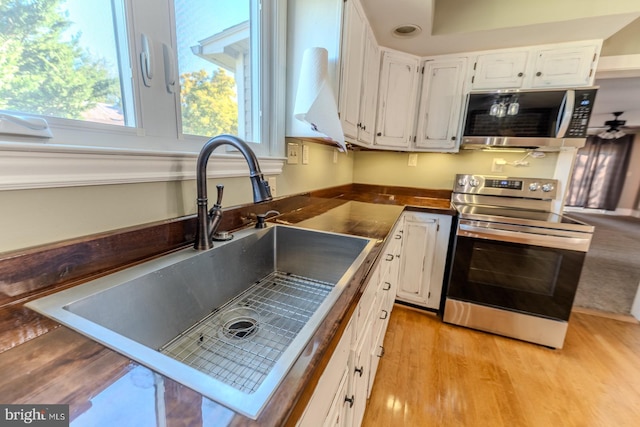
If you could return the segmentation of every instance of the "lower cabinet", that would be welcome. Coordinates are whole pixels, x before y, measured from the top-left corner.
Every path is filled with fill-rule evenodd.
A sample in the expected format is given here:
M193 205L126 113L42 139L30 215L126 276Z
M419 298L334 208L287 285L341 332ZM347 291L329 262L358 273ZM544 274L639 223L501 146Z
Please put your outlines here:
M402 239L401 220L390 235L380 255L377 265L371 274L360 301L323 373L305 410L298 422L297 426L360 426L366 409L367 401L371 393L379 361L384 353L383 342L394 301L397 285L399 257Z
M403 225L403 240L400 259L398 286L396 299L435 310L439 309L444 277L445 266L452 221L452 216L419 212L405 212L402 217Z

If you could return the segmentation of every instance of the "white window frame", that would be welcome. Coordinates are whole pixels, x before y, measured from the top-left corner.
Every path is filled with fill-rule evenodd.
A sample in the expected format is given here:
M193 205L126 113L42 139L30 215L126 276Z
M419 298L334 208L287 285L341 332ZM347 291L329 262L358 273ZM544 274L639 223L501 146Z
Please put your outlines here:
M195 166L198 153L208 138L180 134L179 93L174 93L171 105L163 104L159 114L155 114L157 96L165 87L162 42L177 50L174 25L163 25L163 22L175 22L173 15L173 0L148 0L125 0L126 14L134 19L127 20L127 30L137 127L128 127L49 117L45 117L54 136L50 139L0 134L0 190L7 190L182 180L195 179ZM286 0L259 0L263 22L272 22L264 28L260 55L263 73L260 86L262 102L261 115L261 144L251 144L259 158L262 171L265 175L281 174L284 162L284 135L286 52ZM236 154L216 151L209 161L208 177L248 176L248 169L243 158ZM155 95L149 97L141 83L139 56L140 32L145 32L152 40L154 56L154 77ZM160 11L162 19L135 20L146 10ZM167 117L173 118L173 123L168 123ZM166 14L161 13L164 6Z

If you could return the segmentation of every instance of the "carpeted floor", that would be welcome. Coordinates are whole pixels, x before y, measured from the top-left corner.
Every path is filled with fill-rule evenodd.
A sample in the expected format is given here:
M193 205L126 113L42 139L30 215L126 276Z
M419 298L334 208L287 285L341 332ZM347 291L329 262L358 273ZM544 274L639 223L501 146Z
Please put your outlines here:
M640 218L597 214L568 212L566 215L595 226L595 230L590 249L587 254L575 300L574 306L582 307L620 314L629 314L640 280Z

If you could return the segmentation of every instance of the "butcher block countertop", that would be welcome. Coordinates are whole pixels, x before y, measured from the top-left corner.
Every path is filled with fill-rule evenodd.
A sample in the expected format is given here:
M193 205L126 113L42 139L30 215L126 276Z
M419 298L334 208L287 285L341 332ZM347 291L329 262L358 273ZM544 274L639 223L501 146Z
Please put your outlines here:
M307 228L374 238L376 245L309 342L257 419L246 418L186 387L131 360L78 333L24 307L26 302L188 246L194 240L195 220L192 216L58 243L0 255L0 402L22 404L69 404L71 420L82 425L98 426L129 425L187 425L192 426L293 425L302 413L325 366L359 300L363 288L387 237L403 210L408 209L450 215L456 214L449 204L449 191L353 184L278 199L267 203L237 207L226 210L220 230L232 230L247 227L255 222L255 215L275 208L282 213L270 221Z

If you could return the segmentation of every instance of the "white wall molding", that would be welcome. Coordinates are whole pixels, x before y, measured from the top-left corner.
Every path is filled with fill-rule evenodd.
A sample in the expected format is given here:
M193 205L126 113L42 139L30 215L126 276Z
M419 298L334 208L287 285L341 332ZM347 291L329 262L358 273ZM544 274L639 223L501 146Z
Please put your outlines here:
M13 190L132 183L188 180L196 178L196 162L198 153L111 149L88 147L84 148L38 144L0 143L0 190ZM207 170L209 178L248 176L249 170L242 155L216 154L210 158ZM262 173L266 175L276 175L282 173L284 158L262 158L260 162Z

